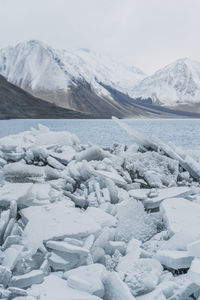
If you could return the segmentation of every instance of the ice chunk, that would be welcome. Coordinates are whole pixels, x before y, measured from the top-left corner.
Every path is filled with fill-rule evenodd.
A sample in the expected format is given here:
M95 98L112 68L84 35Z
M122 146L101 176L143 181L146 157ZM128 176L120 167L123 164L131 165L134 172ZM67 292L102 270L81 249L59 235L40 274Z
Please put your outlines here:
M4 167L7 163L7 161L2 158L0 158L0 167Z
M158 207L163 200L169 198L181 197L185 197L189 195L192 192L190 188L188 187L184 187L184 186L182 187L172 187L163 189L159 189L157 190L158 196L152 198L148 198L143 201L145 208L150 209Z
M168 280L164 280L159 286L159 290L160 288L167 299L172 299L181 300L186 299L197 291L199 290L199 289L198 285L193 282L189 277L188 274L183 274L185 275L175 276Z
M197 204L191 202L183 198L170 198L165 200L161 203L160 210L165 223L166 224L169 236L171 236L176 233L181 231L184 228L191 232L200 233L200 206Z
M35 285L31 287L32 288L28 290L29 293L34 295L37 294L40 296L40 300L58 300L56 299L63 300L100 300L102 299L98 297L82 291L78 291L74 289L73 289L67 285L66 280L64 280L52 274L45 278L43 283L39 285Z
M86 266L82 266L71 270L64 273L63 278L67 279L68 285L73 288L77 290L81 290L97 296L102 297L104 296L104 286L102 281L103 277L106 272L106 270L104 266L100 264L91 264L93 265Z
M124 241L126 242L130 241L133 237L142 241L144 241L148 239L156 233L156 226L150 214L147 214L144 210L143 204L133 199L134 200L129 200L121 202L117 207L117 216L119 220L117 225L116 234L116 240Z
M158 283L163 269L161 265L157 260L153 259L138 259L130 261L129 265L123 265L123 269L118 266L117 270L124 274L124 280L131 290L131 293L135 296L143 294L150 292L155 289Z
M195 241L189 244L187 247L189 255L197 257L200 257L200 240L196 240L198 241Z
M31 189L33 185L32 183L7 183L2 187L0 187L0 206L8 206L14 199L20 207L20 205L27 205L31 202L33 201L33 194L31 193Z
M124 277L124 275L131 265L133 261L137 260L140 257L142 249L140 247L142 243L139 241L133 238L134 239L131 239L127 246L126 253L126 255L122 257L120 257L119 262L117 267L117 271L120 275L120 276Z
M64 170L64 168L65 168L63 164L61 163L56 159L50 156L48 156L47 161L48 164L52 167L59 170Z
M164 242L160 249L163 250L180 250L180 251L184 250L184 251L188 250L188 245L200 238L200 233L192 232L187 229L184 229L179 232L175 233L170 239Z
M148 195L150 191L150 189L136 189L132 190L132 189L128 191L130 192L128 192L130 196L131 196L137 200L143 200L147 199Z
M163 293L161 289L158 287L153 291L151 292L141 296L136 297L137 300L166 300L166 298Z
M10 210L5 210L7 211L3 211L1 212L0 221L0 239L3 239L3 236L5 231L10 219Z
M76 195L71 193L72 192L64 191L64 195L68 197L74 202L76 206L82 208L86 208L88 206L88 202L86 198L83 196Z
M19 288L13 287L9 287L8 290L11 294L11 297L14 298L18 297L19 296L28 296L28 294L26 290Z
M111 272L105 277L104 282L105 293L104 300L134 300L135 298L131 293L127 285L120 279L119 275L115 272Z
M88 236L90 234L95 233L100 230L99 224L92 219L83 212L77 208L69 207L63 203L55 203L47 205L41 207L39 206L31 207L21 210L22 217L29 222L28 223L25 228L24 232L27 237L29 242L29 246L36 250L43 244L43 241L67 237L75 237L79 238ZM34 220L37 215L37 222Z
M188 277L191 281L195 282L199 287L200 285L200 258L194 258L194 260L193 260L190 268L188 272Z
M97 146L92 146L82 151L78 153L77 153L75 157L76 161L80 161L85 160L89 161L94 160L101 160L112 155L109 154L109 152L107 153Z
M43 272L39 270L34 270L30 272L23 275L13 276L9 284L12 287L25 288L29 287L34 284L38 284L42 282L44 278Z
M117 222L116 218L109 214L98 208L92 207L88 207L88 208L85 213L88 217L94 219L102 228L107 226L112 227L110 226L115 226Z
M50 256L48 260L49 261L49 265L56 271L61 270L66 271L71 269L75 267L79 264L80 264L80 259L79 255L73 253L69 253L53 250L55 251L52 251Z
M47 247L51 249L63 252L71 253L75 253L80 255L87 256L89 252L88 250L83 247L75 246L77 245L72 245L64 241L48 241L46 244Z
M123 255L125 254L126 248L126 244L124 242L118 241L108 241L105 247L105 250L106 254L113 255L116 250L117 250Z
M6 286L9 282L12 275L11 271L6 267L0 265L0 284L2 284Z
M7 237L3 245L2 244L2 248L1 248L3 251L10 247L12 244L19 244L20 240L21 242L21 237L16 235L11 235Z
M193 257L189 255L190 254L186 251L167 250L159 250L156 255L155 258L160 261L160 263L168 268L174 269L176 270L180 269L189 268L193 259Z
M13 245L7 249L3 252L2 252L1 256L2 260L2 266L4 266L11 270L12 271L16 264L24 248L24 246L20 245Z
M6 239L10 234L12 230L16 220L15 218L11 218L9 221L9 222L4 233L3 237L3 241L7 240Z
M16 177L20 178L33 177L40 177L44 175L44 173L43 168L36 166L32 165L28 165L21 162L17 162L15 163L11 163L4 166L3 170L5 177Z
M153 188L159 188L163 187L162 179L161 175L154 171L150 170L151 171L147 171L144 173L144 177L149 186Z
M77 136L66 131L62 131L64 132L50 132L46 133L38 134L35 139L35 145L39 146L46 145L53 145L67 146L71 146L79 144L80 142Z
M145 137L144 137L136 131L131 127L126 124L117 118L116 117L112 117L113 120L121 127L130 135L136 140L137 144L141 146L142 148L149 149L157 150L157 145L153 143L153 142L149 140Z
M68 146L63 146L61 150L63 152L50 152L49 154L56 159L62 163L62 164L66 165L75 157L76 151L72 148L74 147Z
M105 177L110 179L114 181L117 184L122 185L126 184L126 181L116 172L110 172L101 170L97 170L96 173L98 175L101 177Z

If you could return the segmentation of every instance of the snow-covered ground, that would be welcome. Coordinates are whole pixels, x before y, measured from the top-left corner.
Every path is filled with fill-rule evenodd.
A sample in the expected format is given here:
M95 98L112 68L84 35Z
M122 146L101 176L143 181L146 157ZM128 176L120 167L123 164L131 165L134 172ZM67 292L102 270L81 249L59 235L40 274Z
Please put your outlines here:
M31 300L135 300L179 300L200 299L200 164L184 150L173 143L166 143L157 137L148 137L139 133L125 122L114 118L112 122L115 127L129 136L129 146L120 144L108 147L100 147L91 143L81 143L76 135L65 130L52 131L47 127L40 125L28 131L0 138L0 281L0 299ZM133 139L137 143L130 143Z

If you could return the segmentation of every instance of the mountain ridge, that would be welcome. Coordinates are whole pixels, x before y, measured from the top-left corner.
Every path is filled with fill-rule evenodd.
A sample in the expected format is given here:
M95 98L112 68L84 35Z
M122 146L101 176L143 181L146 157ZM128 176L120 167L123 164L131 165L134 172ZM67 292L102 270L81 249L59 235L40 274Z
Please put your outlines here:
M19 43L13 47L8 47L0 50L0 73L10 82L29 92L34 96L47 101L63 108L72 109L99 116L108 116L115 115L119 117L129 117L136 114L136 103L138 100L139 105L151 104L157 106L163 106L178 110L200 112L200 62L191 60L188 58L181 58L148 76L138 68L134 66L129 66L117 62L109 57L87 49L81 49L73 51L61 50L57 50L38 40L31 40L24 43ZM132 98L132 108L129 101L128 108L123 94Z

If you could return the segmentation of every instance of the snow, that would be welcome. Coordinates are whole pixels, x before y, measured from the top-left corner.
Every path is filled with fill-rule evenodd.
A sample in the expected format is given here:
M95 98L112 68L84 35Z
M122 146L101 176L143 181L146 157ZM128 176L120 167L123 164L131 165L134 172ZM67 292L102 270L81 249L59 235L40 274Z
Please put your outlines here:
M0 154L6 161L5 165L0 166L0 172L8 167L11 172L2 174L0 185L0 291L2 299L45 299L49 300L96 299L110 300L139 299L187 299L192 295L198 300L200 289L199 273L200 207L199 203L200 183L193 175L194 167L186 173L181 161L187 157L182 150L170 144L171 159L160 146L160 141L154 144L154 149L146 142L146 149L140 139L140 146L114 146L106 149L89 144L81 144L77 138L66 132L54 133L44 126L12 137L12 144L10 138L0 139ZM156 187L146 175L149 169L151 180L155 174L159 174L163 187ZM10 150L15 158L16 152L23 156L19 160L11 162L6 155ZM139 166L140 172L134 172L134 165ZM38 146L36 141L39 136L43 136ZM69 157L64 154L69 148ZM23 140L23 149L19 148ZM37 176L40 169L42 176ZM152 169L157 167L159 172Z

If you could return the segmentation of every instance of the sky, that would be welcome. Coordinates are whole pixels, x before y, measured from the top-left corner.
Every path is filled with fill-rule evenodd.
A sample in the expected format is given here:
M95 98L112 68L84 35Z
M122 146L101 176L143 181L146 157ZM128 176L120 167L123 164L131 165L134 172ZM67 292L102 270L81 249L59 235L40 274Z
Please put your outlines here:
M0 0L0 48L26 41L32 39L38 39L58 49L63 49L74 50L80 48L87 48L98 52L107 54L130 65L135 65L143 70L145 73L150 74L179 58L186 57L200 61L200 40L199 36L200 26L200 0Z

